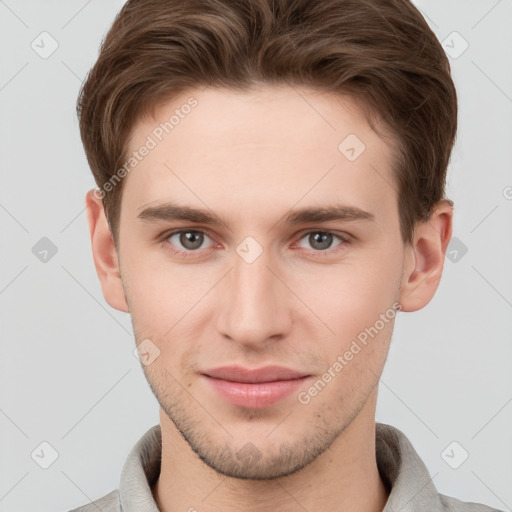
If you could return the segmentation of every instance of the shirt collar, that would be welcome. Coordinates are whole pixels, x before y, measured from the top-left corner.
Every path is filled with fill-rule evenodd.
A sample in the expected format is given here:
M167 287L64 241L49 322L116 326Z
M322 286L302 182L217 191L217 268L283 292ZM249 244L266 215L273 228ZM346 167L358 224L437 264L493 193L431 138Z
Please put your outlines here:
M405 435L395 427L381 423L376 423L376 455L378 468L382 478L391 490L389 497L383 512L410 512L420 510L428 510L432 512L443 510L442 502L425 465ZM159 512L151 491L151 487L159 476L161 457L161 432L160 425L155 425L144 434L130 452L122 469L119 490L121 509L125 512L134 512L142 510L146 512Z
M421 510L428 510L432 512L445 510L440 496L437 491L427 468L405 435L398 429L390 425L376 422L376 453L377 465L381 476L391 489L389 497L383 512L411 512Z

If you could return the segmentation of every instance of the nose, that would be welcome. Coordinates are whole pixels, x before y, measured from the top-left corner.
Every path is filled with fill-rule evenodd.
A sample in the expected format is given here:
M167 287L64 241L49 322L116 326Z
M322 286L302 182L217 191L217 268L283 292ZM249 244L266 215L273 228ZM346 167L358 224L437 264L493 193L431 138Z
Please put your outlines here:
M284 283L277 266L265 251L254 261L249 263L237 254L234 254L233 267L223 281L222 286L218 287L215 299L217 303L217 313L216 318L218 333L224 337L252 349L259 350L264 350L267 346L287 336L291 330L292 320L293 295Z

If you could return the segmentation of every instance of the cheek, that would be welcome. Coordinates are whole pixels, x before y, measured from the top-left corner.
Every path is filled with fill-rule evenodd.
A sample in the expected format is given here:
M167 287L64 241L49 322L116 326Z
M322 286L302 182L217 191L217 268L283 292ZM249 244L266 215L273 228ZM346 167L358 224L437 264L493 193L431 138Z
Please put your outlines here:
M208 297L204 295L213 287L218 279L215 273L190 267L186 268L160 260L158 262L145 259L133 252L125 262L122 273L131 315L138 340L149 338L164 352L174 352L180 347L171 347L174 339L192 339L205 327L198 315L204 302Z
M318 267L314 272L307 273L305 277L289 276L289 282L294 283L290 286L305 303L311 311L330 328L326 332L328 337L330 331L330 336L344 343L357 336L362 330L372 325L391 308L397 295L399 274L397 264L391 260L372 258L373 265L362 261L352 262L346 262L333 266ZM393 317L392 312L388 315ZM307 310L303 307L305 314Z
M137 248L136 244L127 239L124 248L122 264L122 274L136 338L139 344L146 338L155 344L161 355L150 369L150 373L156 381L171 378L162 371L164 367L174 375L178 373L184 378L184 374L194 367L199 342L211 326L209 322L216 307L208 293L215 287L225 270L202 264L178 264L166 257L164 249L150 248Z
M317 351L323 350L323 357L324 365L320 372L309 388L305 389L300 397L300 403L313 403L320 409L336 411L348 417L356 412L355 407L364 403L377 384L388 353L393 327L393 319L387 319L388 323L379 320L377 326L374 321L369 325L354 317L344 323L340 319L338 336L332 338L332 342L325 342L316 346Z

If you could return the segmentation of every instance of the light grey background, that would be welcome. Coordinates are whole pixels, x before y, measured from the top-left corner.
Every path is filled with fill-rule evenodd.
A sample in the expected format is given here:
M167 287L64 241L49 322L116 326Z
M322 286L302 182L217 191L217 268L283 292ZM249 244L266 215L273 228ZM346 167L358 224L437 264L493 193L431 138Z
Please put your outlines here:
M0 511L64 511L97 498L117 487L122 463L136 440L158 420L158 408L133 352L134 342L129 316L111 309L103 298L91 255L84 200L85 192L94 185L81 145L74 108L79 86L97 56L99 43L124 1L118 0L19 1L0 0L0 230L1 244L0 299L1 315L0 401ZM512 2L508 0L423 0L415 2L449 52L460 103L458 139L449 171L448 194L456 204L454 235L461 243L450 248L441 285L434 300L420 312L399 315L388 362L382 378L377 420L395 425L407 435L427 465L439 491L467 501L482 502L505 511L512 506L512 68ZM57 253L42 263L31 250L45 236L57 247ZM59 454L49 469L42 469L31 457L31 452L52 454L41 442L47 441ZM452 441L457 441L452 461L467 451L470 457L457 469L450 468L441 454ZM52 38L59 44L55 52L44 59L31 46L32 40L40 53L51 50ZM462 55L465 40L470 45Z

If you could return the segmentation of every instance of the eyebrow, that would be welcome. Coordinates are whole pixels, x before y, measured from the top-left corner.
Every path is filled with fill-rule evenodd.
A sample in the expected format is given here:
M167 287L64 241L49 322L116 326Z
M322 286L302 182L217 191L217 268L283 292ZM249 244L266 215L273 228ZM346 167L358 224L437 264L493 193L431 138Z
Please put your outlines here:
M309 223L321 223L331 221L352 221L365 220L374 221L376 217L372 213L353 206L335 205L322 207L309 207L292 210L285 215L283 220L279 222L294 226L295 225ZM173 203L165 203L163 204L144 208L138 215L137 218L147 222L180 220L214 226L223 225L229 227L229 223L210 209L201 209L180 205Z

